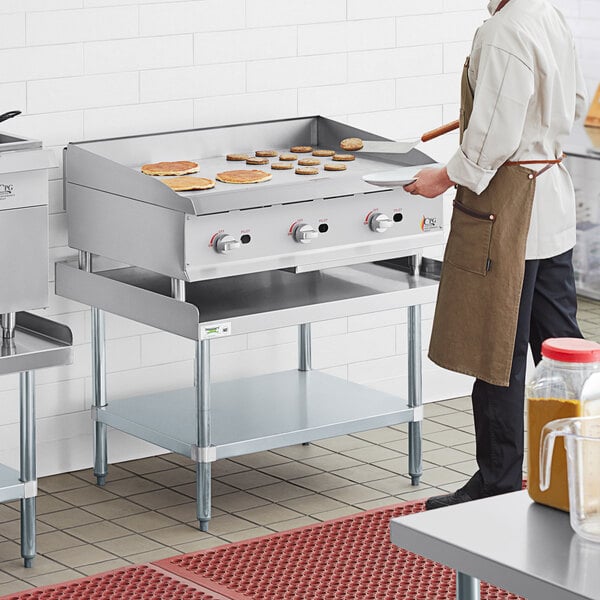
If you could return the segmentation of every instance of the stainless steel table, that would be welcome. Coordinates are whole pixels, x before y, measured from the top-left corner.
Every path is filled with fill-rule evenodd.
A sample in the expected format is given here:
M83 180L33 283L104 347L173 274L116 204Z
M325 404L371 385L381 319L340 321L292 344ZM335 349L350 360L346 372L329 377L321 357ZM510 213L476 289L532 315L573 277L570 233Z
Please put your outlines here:
M523 491L395 519L391 523L391 540L396 545L456 569L457 573L457 600L477 600L479 596L479 579L532 600L600 600L600 545L581 539L571 530L567 514L532 502L527 493Z

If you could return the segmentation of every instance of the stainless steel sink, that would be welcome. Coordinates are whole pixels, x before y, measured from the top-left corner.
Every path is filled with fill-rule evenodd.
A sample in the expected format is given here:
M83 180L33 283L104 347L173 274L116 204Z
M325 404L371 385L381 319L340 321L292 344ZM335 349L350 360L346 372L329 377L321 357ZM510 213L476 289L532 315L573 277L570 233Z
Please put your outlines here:
M23 137L20 137L3 133L0 133L0 152L33 148L37 148L43 146L40 140L31 139Z

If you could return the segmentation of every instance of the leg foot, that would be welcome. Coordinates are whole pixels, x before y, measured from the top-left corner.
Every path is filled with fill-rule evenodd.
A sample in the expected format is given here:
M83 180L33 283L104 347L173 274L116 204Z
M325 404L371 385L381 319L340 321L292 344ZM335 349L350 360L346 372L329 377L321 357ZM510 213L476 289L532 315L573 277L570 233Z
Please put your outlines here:
M420 476L418 475L414 475L416 476L411 476L411 485L414 486L418 486L420 483Z
M97 483L98 486L104 486L106 483L106 475L96 475Z
M302 446L310 446L311 443L309 442L306 442L302 443Z
M209 520L199 520L199 527L200 531L204 532L208 532L209 528Z
M24 567L27 568L32 568L33 566L33 558L24 558Z

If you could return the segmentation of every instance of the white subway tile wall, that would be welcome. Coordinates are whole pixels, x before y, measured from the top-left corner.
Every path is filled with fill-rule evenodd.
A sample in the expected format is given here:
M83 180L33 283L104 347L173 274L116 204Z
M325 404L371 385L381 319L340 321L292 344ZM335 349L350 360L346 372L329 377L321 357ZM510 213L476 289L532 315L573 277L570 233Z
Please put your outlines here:
M1 111L20 109L24 115L1 125L2 130L42 138L62 161L62 148L68 141L313 114L329 115L398 139L411 138L457 116L459 75L474 30L487 15L486 0L305 0L295 3L252 0L0 0L0 80ZM50 172L50 307L40 312L70 325L75 337L75 364L38 373L38 426L41 475L89 466L92 460L89 409L91 402L90 321L88 308L53 295L53 262L76 254L68 248L60 167ZM398 310L313 324L313 365L332 374L403 394L406 386L406 310ZM113 315L107 315L108 391L110 399L192 385L193 345L188 341ZM215 381L296 367L296 328L285 328L218 340L213 345L213 373ZM600 81L600 0L554 0L572 24L591 93ZM15 464L18 459L18 377L0 376L0 460ZM468 392L469 379L440 371L425 359L425 399L432 400ZM114 462L157 452L156 448L118 434L109 458ZM456 145L455 135L426 148L437 160L445 161ZM427 346L434 306L423 308L423 348Z

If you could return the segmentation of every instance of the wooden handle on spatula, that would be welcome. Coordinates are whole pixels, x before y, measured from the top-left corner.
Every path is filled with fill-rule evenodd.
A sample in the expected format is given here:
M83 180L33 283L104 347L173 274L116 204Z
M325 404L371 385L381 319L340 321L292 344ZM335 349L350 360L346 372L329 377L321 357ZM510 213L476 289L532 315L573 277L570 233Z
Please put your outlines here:
M422 142L426 142L441 136L457 129L461 126L459 120L457 120L452 122L435 129L427 132L422 135L421 140Z

